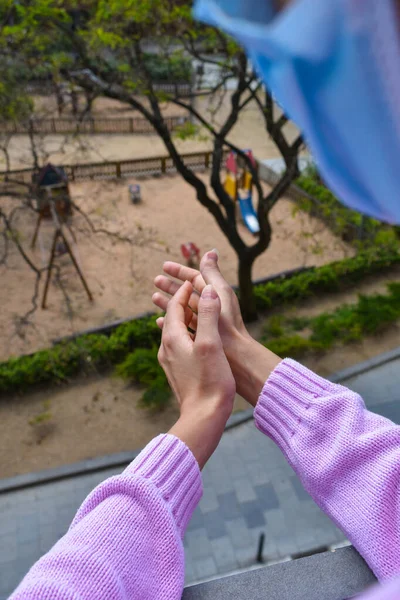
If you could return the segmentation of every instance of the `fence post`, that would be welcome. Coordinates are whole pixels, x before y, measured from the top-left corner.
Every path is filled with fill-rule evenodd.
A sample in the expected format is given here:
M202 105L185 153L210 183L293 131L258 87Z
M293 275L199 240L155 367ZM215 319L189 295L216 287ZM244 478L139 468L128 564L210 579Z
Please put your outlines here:
M166 172L166 157L162 157L161 160L161 173L165 174Z
M133 133L134 129L133 124L133 118L131 118L133 117L129 118L129 125L130 133Z
M91 132L94 133L95 131L95 123L94 118L91 118Z
M52 120L52 129L53 133L56 133L56 123L54 117Z
M70 175L71 181L75 181L75 170L73 166L71 166L71 170Z
M205 154L205 168L209 168L210 162L210 154L211 153L207 152Z
M116 164L116 176L117 178L121 178L121 163L119 162L117 163Z

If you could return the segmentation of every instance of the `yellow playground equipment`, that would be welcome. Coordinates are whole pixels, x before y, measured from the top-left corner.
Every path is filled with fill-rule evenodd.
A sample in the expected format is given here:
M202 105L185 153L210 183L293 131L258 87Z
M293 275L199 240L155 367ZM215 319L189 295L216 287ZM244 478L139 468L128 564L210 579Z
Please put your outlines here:
M243 165L239 174L237 155L233 150L229 155L226 164L227 173L224 185L224 188L227 193L235 202L238 201L243 222L252 234L256 235L260 232L260 228L258 218L252 202L252 189L253 185L252 176L245 163ZM244 150L245 154L249 157L253 165L256 166L256 162L254 158L251 150Z

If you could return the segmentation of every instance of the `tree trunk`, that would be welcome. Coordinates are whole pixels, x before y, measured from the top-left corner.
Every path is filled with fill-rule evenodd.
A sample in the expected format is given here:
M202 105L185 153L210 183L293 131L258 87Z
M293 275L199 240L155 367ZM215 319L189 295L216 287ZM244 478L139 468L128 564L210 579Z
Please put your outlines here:
M79 108L78 107L78 94L76 90L72 87L70 94L72 108L72 112L73 116L77 116Z
M239 296L242 315L245 322L249 323L257 320L258 317L252 279L252 271L253 261L239 257L238 275L239 285Z
M89 90L85 90L85 97L86 103L85 112L90 115L91 115L94 97L90 91Z

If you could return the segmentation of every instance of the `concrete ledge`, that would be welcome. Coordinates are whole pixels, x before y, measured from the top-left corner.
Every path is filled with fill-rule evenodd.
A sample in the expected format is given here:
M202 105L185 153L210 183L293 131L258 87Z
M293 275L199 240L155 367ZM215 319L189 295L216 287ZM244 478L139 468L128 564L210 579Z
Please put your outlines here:
M389 362L396 360L400 358L400 346L392 350L381 354L368 360L338 372L327 378L334 383L344 382L349 379L371 370Z
M89 459L82 461L65 465L58 467L16 476L10 478L0 479L0 494L21 489L81 475L87 475L87 474L118 467L124 468L139 454L141 450L125 452Z
M140 453L141 449L130 452L123 452L90 459L65 465L58 467L16 476L10 478L0 479L0 494L25 488L52 482L73 477L101 471L112 468L124 468ZM231 429L253 418L253 409L241 411L232 415L227 422L225 430Z
M269 599L286 600L341 600L355 596L377 581L365 562L353 547L349 547L332 552L328 552L247 572L218 579L186 588L183 595L183 600L224 600L231 598L238 600L265 600Z

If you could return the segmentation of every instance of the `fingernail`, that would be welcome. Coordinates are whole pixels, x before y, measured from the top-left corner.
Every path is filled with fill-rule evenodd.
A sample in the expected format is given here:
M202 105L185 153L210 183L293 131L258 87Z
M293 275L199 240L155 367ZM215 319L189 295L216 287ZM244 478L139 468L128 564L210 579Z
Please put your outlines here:
M218 297L218 295L216 291L212 285L206 285L202 292L202 298L207 299L217 299Z
M215 254L216 256L216 260L220 259L219 258L219 251L215 248L213 249L207 254L211 255L209 254Z

